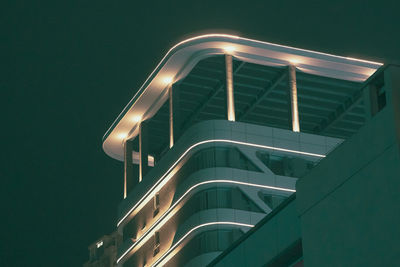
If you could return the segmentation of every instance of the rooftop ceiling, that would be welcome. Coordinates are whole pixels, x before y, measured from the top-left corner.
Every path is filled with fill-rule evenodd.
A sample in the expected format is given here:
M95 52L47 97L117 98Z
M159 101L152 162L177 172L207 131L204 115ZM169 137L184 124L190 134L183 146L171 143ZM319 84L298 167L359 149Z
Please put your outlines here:
M236 121L289 129L288 88L287 66L292 59L296 62L299 112L301 131L343 138L347 138L357 131L364 123L364 114L361 90L364 81L372 75L382 64L378 63L346 58L240 38L221 35L213 35L185 41L171 49L120 115L105 135L103 146L106 153L119 160L123 159L123 138L134 138L137 134L137 118L149 121L151 138L150 153L159 156L168 146L169 116L166 78L171 79L180 92L179 111L184 130L198 121L213 119L226 119L225 82L225 73L224 48L228 47L233 48L234 95L235 99Z
M300 126L302 132L345 138L349 137L359 129L364 123L364 109L360 91L363 83L335 79L304 73L297 71L297 79ZM234 60L234 90L236 117L236 121L281 128L290 129L288 101L288 84L287 67L273 67L260 65ZM210 57L200 61L185 78L174 84L180 92L179 114L183 125L183 131L192 125L200 121L214 119L226 119L225 80L225 64L224 55ZM149 121L151 137L150 152L157 155L168 149L169 121L169 109L167 100Z

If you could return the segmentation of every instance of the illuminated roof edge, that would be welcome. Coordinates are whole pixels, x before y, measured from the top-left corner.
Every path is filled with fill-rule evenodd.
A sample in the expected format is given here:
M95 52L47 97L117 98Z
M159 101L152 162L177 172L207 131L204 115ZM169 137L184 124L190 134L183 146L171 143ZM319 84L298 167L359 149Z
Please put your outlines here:
M123 161L123 139L137 135L137 118L147 119L153 116L156 110L160 107L167 97L166 90L168 86L165 81L177 82L185 77L200 60L214 55L230 53L236 58L243 61L257 64L273 66L281 66L293 64L301 71L317 75L352 81L364 82L383 64L381 63L340 56L259 41L231 35L219 34L207 34L184 40L170 49L109 128L103 137L103 150L111 157Z

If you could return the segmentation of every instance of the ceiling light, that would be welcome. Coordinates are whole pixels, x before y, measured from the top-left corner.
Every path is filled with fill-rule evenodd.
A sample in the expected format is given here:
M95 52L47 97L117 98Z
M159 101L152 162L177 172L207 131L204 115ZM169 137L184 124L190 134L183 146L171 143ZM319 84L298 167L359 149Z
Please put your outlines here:
M227 46L222 49L224 49L226 53L231 53L235 51L235 47L231 46Z
M142 118L142 116L140 115L136 115L132 117L132 121L136 123L140 122Z
M165 77L163 80L164 83L167 84L171 84L173 80L172 77Z
M127 137L127 133L120 133L119 135L118 133L118 138L121 139L125 139Z

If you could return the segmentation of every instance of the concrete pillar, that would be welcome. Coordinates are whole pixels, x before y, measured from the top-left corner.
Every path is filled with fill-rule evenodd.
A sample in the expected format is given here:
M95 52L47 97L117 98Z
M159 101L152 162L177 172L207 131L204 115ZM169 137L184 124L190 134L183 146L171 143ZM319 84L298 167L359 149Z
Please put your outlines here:
M180 98L179 89L177 85L176 84L172 84L169 88L169 134L170 148L172 148L174 144L177 140L179 138L181 123L180 125L179 106L180 101L179 98Z
M139 182L143 181L143 177L147 174L149 168L148 165L149 146L148 137L148 122L146 121L142 121L141 123L140 121L139 132Z
M125 140L124 145L124 188L123 193L124 199L127 197L129 184L133 183L133 160L132 156L133 150L133 142L130 140Z
M226 83L227 103L227 119L230 121L235 121L235 113L234 98L233 77L233 67L232 56L230 55L225 55L226 71Z
M366 121L368 121L379 111L378 100L378 93L376 85L372 83L370 83L364 89L363 93L364 105L365 115Z
M290 105L290 118L292 130L294 132L300 132L299 116L298 109L297 87L296 76L296 68L293 64L288 66L289 85Z
M386 100L387 100L386 104L388 108L392 110L392 112L395 135L396 140L397 138L398 150L400 156L400 66L396 65L389 65L384 73L384 79L386 95Z

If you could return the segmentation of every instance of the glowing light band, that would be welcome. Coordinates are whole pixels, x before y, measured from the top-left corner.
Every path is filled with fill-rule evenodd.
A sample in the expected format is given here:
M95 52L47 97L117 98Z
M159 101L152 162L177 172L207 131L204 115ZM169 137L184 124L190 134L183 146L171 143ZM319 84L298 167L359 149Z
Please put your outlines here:
M147 241L153 234L156 231L163 227L164 225L175 213L172 213L173 209L191 192L196 188L206 184L217 183L223 183L236 184L267 189L289 192L293 193L297 190L284 188L265 185L255 184L250 183L231 180L210 180L198 183L189 188L161 217L155 222L151 226L148 230L137 239L135 243L130 246L121 256L119 260L124 257L134 248Z
M228 52L235 52L235 48L233 45L244 45L240 42L250 42L250 44L243 44L248 46L255 47L258 45L264 45L271 46L279 48L290 49L293 51L301 52L310 53L317 55L326 56L338 59L349 61L364 63L374 65L370 68L377 68L383 65L383 63L376 62L354 58L334 55L332 54L298 48L266 42L247 38L243 38L238 36L226 34L206 34L186 39L180 42L172 47L165 55L150 74L123 111L119 114L117 118L109 128L103 137L104 142L103 145L111 134L113 130L122 120L124 115L130 113L126 111L126 107L130 109L138 100L138 95L142 94L147 87L145 89L146 84L148 84L151 79L155 79L157 75L155 74L159 71L161 71L161 67L178 47L190 42L203 39L212 38L227 38L227 40L220 40L220 42L232 42L232 45L228 46L228 51L226 46L221 46L221 54ZM168 77L168 79L164 77L163 81L166 86L169 86L165 83L174 79L172 77ZM124 133L120 135L126 135Z
M172 251L180 244L184 241L185 238L198 229L204 227L214 225L230 225L246 227L252 228L254 225L247 224L234 222L211 222L209 223L205 223L197 226L188 231L184 236L180 239L165 253L153 264L150 266L156 266ZM118 264L125 255L122 255L121 257L117 259L117 262Z
M183 240L193 232L200 228L212 225L230 225L246 227L251 228L255 226L253 225L241 223L231 222L209 222L211 223L206 223L195 227L190 230L165 253L153 264L150 266L154 267L159 265L168 255L172 251L181 243L183 242Z
M310 156L322 158L326 157L324 155L294 150L276 147L257 144L250 143L239 141L224 139L213 139L209 140L205 140L192 145L183 153L161 177L132 208L129 210L117 224L117 228L140 204L144 205L153 198L153 195L157 192L174 176L169 174L183 158L193 149L198 146L203 144L216 142L237 144L242 145L256 147L264 149L273 150L279 151Z
M140 203L147 197L146 204L152 197L152 192L159 191L163 186L169 179L163 180L171 171L191 150L200 145L208 143L219 142L226 143L230 143L248 146L256 147L265 149L291 153L323 158L326 156L325 155L319 154L300 151L282 148L276 147L257 144L250 143L239 141L224 139L212 139L210 140L205 140L192 145L183 153L161 177L143 197L130 209L118 223L117 226L119 226L124 219L129 216L129 214L133 212ZM172 177L167 177L170 178Z

